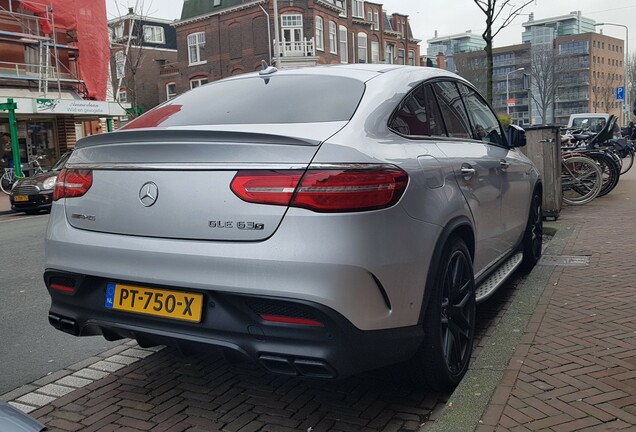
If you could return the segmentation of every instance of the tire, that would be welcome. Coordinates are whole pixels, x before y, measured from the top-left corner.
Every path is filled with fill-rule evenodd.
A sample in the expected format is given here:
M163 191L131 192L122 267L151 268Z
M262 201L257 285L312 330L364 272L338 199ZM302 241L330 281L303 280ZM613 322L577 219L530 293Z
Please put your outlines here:
M561 166L562 199L566 204L573 205L583 205L593 200L599 194L602 184L602 172L600 168L593 159L585 156L571 156L563 158Z
M422 344L411 362L411 371L416 380L429 389L444 392L454 389L462 379L468 369L474 341L476 313L475 288L471 255L464 241L458 237L452 236L443 249L439 267L435 270L434 285L426 288L432 290L423 321L424 337Z
M629 171L632 167L634 163L635 154L633 149L630 148L629 150L625 150L626 154L623 158L622 156L622 162L620 174L622 175Z
M542 195L539 189L534 191L532 200L527 224L522 241L523 258L522 263L522 270L529 272L534 267L540 258L542 253L543 226L542 205Z
M603 178L601 189L599 192L598 197L604 196L613 190L618 183L620 175L620 167L616 161L611 156L601 153L591 153L590 155L599 165L601 169Z

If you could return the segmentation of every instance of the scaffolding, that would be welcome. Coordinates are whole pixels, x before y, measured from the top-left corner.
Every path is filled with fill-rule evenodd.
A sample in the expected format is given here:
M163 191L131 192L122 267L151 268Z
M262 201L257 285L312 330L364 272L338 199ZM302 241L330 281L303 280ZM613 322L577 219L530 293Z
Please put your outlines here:
M62 85L73 86L78 93L85 94L86 90L84 82L78 78L78 69L77 64L74 72L70 66L72 57L77 58L78 48L70 44L59 44L57 40L58 32L51 3L41 2L30 0L8 0L0 3L0 46L4 43L16 44L24 46L24 62L18 62L0 61L0 80L17 80L28 83L37 83L38 94L48 99L51 86L57 86L58 98L62 97ZM60 52L66 52L69 64L65 65L60 59ZM51 28L50 36L44 35L43 27ZM17 23L21 31L11 31L6 28L15 27ZM40 9L41 13L33 12Z

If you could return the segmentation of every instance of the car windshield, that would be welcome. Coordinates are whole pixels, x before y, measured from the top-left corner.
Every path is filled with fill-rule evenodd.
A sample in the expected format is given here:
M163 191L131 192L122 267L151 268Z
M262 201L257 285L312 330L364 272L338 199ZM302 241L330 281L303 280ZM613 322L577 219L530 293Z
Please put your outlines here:
M65 165L71 154L71 152L66 152L54 163L50 170L54 171L58 171L64 168Z
M188 92L160 106L128 124L123 129L154 127L230 124L266 124L347 121L352 117L362 97L365 87L364 83L356 79L336 76L301 75L280 75L265 78L256 76L246 78L215 82Z

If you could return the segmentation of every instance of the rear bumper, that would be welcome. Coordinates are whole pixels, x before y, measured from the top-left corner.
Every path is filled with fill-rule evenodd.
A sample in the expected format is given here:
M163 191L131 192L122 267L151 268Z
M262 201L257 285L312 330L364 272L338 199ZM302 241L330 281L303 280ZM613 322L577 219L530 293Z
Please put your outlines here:
M10 195L10 201L12 210L20 212L21 211L29 211L50 210L52 205L52 201L53 193L44 193L38 194L28 195L30 201L15 201L14 195Z
M77 336L101 335L110 340L126 337L137 339L141 346L164 345L174 346L182 350L219 347L239 352L274 373L322 378L342 377L409 359L418 349L423 335L421 325L381 330L360 330L339 313L323 305L303 300L232 294L210 291L189 290L204 295L202 319L200 323L185 322L114 310L104 307L108 279L51 270L46 270L45 281L52 299L49 321L55 328ZM279 316L300 316L322 324L322 327L266 321L261 316L273 313ZM58 280L74 281L76 289L74 294L63 293L50 288L52 281ZM174 289L174 287L154 286L155 288Z

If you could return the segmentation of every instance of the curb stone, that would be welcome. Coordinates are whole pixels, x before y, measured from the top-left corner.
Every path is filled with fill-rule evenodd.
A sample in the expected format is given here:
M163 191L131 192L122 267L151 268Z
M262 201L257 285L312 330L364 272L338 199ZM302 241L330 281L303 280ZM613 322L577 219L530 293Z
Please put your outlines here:
M22 387L0 395L0 400L4 401L27 414L62 397L78 389L86 386L109 375L126 366L130 365L154 354L165 347L142 348L137 345L135 341L130 341L103 353L50 374Z

